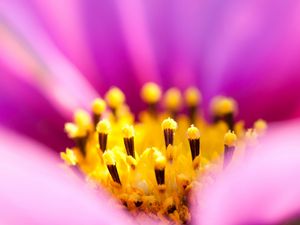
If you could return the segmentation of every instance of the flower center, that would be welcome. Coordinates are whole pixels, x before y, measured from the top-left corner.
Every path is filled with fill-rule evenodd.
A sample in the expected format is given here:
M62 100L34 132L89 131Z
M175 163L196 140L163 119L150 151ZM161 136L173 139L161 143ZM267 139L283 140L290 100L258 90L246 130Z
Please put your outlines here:
M160 88L155 83L148 83L142 88L141 96L147 105L147 110L141 112L137 122L125 102L125 95L117 88L112 88L106 93L105 100L97 99L92 103L92 115L83 110L76 110L73 123L66 123L65 128L68 135L75 143L75 147L67 149L60 154L68 165L76 166L86 175L87 179L104 188L131 212L136 215L140 212L144 212L152 216L178 223L188 223L191 217L188 206L191 199L191 189L200 182L202 186L205 182L202 178L207 171L213 167L216 171L221 170L233 161L238 152L242 152L247 144L254 143L258 136L266 130L266 124L263 120L259 120L254 124L254 128L246 131L242 121L235 122L235 116L237 112L237 105L233 99L225 97L216 97L212 102L213 124L206 121L201 110L201 94L197 88L190 88L186 90L183 98L179 89L173 88L169 89L163 96ZM179 114L185 102L187 114ZM158 108L161 101L165 110L161 112Z

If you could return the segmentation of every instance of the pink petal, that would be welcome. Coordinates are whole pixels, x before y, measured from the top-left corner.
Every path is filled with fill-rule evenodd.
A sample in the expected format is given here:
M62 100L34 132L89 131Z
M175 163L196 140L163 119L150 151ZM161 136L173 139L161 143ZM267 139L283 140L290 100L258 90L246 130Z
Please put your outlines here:
M9 69L15 72L20 78L25 80L33 85L37 88L63 113L67 115L75 109L80 106L88 107L90 103L97 95L97 93L86 79L80 72L60 51L54 44L44 30L39 25L35 18L25 7L17 6L10 2L3 2L0 6L0 15L4 18L6 23L1 24L0 29L0 45L3 52L0 56L0 58Z
M58 160L44 147L23 138L0 128L0 133L1 137L0 144L0 175L1 179L0 192L0 211L1 223L8 224L133 224L131 218L122 210L117 208L115 202L110 200L103 192L94 192L86 186L84 182L76 176L63 168Z
M202 207L194 208L194 220L196 224L208 225L227 224L225 225L242 224L271 224L278 223L296 216L300 214L300 183L298 171L300 171L300 153L299 149L300 143L299 135L300 129L300 121L293 121L288 124L281 124L274 127L270 133L261 143L256 149L247 149L250 151L254 151L252 157L238 165L226 171L218 177L216 183L207 188L204 193L197 193L200 201L200 196L204 197L201 203Z

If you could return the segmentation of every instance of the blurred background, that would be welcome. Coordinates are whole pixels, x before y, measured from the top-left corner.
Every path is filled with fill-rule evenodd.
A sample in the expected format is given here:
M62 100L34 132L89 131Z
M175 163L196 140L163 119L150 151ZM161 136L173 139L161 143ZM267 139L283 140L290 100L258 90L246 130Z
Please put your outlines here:
M174 86L184 90L190 86L196 86L201 90L203 97L202 107L207 114L210 99L214 96L221 94L231 96L236 99L239 105L239 117L244 119L248 125L258 118L263 118L270 122L286 120L300 116L300 2L292 0L254 0L244 1L232 0L148 1L132 0L128 1L116 0L90 1L70 0L61 1L23 0L1 0L0 5L0 125L26 135L39 141L57 151L63 150L68 143L67 137L63 131L64 122L71 120L73 111L79 107L88 108L93 98L103 95L113 85L122 89L126 95L126 101L135 113L145 107L140 97L140 89L145 82L152 81L157 83L165 90Z

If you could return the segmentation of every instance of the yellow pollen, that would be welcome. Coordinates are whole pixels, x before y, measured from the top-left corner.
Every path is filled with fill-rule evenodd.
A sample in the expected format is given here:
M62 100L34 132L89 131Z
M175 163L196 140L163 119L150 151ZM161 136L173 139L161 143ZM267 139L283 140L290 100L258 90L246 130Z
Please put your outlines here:
M202 96L199 90L195 87L191 87L187 89L184 94L185 100L187 105L190 106L196 106L201 103L202 97Z
M142 98L146 103L153 104L157 103L160 100L161 96L161 91L160 87L157 84L150 82L148 83L147 83L142 87L141 96Z
M123 136L126 138L130 138L134 136L134 129L132 125L125 125L123 129L122 130Z
M267 124L265 120L260 119L258 120L254 123L254 128L256 132L260 135L264 134L267 128Z
M94 100L92 104L92 110L96 115L100 115L101 114L105 111L106 108L106 104L104 100L102 99L98 98Z
M102 133L107 134L111 131L111 126L109 121L105 119L104 119L100 121L97 125L96 129L98 133Z
M224 144L230 147L233 146L235 146L236 145L237 137L234 133L234 132L229 131L225 134L224 139Z
M256 121L251 130L245 131L244 121L235 122L232 115L237 113L237 104L233 99L225 97L216 97L212 103L213 115L218 123L207 121L203 115L197 112L202 100L200 91L193 87L187 89L182 97L178 88L172 88L167 91L162 99L165 111L158 111L155 106L161 103L161 89L156 83L146 83L141 91L142 98L148 105L148 112L142 111L138 116L138 121L125 102L125 97L122 91L115 87L111 88L105 95L105 99L113 114L104 114L106 107L105 101L99 97L92 102L92 113L81 110L77 110L72 121L65 124L65 130L68 136L74 143L73 147L67 149L60 154L62 160L69 166L75 166L98 188L102 188L106 190L134 215L148 215L156 220L161 220L169 224L190 224L191 215L189 209L190 201L193 197L193 188L199 184L202 188L214 180L217 174L230 163L233 155L235 160L242 155L238 152L245 152L245 148L259 141L257 137L265 132L267 127L266 122L262 120ZM179 110L183 106L187 107L188 115ZM176 121L168 116L176 113Z
M165 119L162 123L161 126L163 130L168 129L175 130L177 129L177 125L176 121L171 118L169 118Z
M164 98L164 103L167 109L170 110L178 110L180 108L182 101L181 92L176 88L171 88L165 93Z
M234 99L222 96L217 96L219 97L215 97L212 102L212 111L214 115L221 116L231 113L235 113L237 109L235 100Z
M198 128L193 125L192 125L188 128L187 133L188 139L199 139L200 137L200 132Z
M122 91L118 88L117 87L113 87L106 93L105 98L110 108L116 109L120 107L125 101L125 96Z

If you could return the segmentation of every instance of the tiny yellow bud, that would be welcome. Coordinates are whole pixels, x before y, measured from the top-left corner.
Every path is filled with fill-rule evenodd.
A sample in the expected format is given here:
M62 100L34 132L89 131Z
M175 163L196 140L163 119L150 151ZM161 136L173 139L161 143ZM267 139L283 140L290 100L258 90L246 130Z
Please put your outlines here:
M264 132L265 132L267 128L267 124L265 120L260 119L258 120L254 123L254 127L255 131L259 134L264 134Z
M126 138L130 138L134 136L134 129L132 125L125 125L123 129L122 130L123 136Z
M109 121L105 119L104 119L99 122L98 123L96 127L96 131L99 133L101 133L108 134L111 130L111 126Z
M161 124L163 130L167 129L176 130L177 128L177 122L171 118L170 117L166 119L162 122L162 126Z
M117 87L113 87L106 93L105 98L108 104L111 108L117 108L122 105L125 101L125 96L122 91L118 88Z
M95 113L97 115L99 115L104 112L106 108L106 104L104 100L99 98L98 98L94 100L92 104L92 109L94 114Z
M161 170L165 169L166 165L166 160L165 156L161 155L157 157L156 156L155 163L155 169Z
M147 83L142 87L141 94L142 99L147 103L152 104L156 103L160 100L161 96L161 89L157 84L150 82L148 83Z
M194 139L192 140L196 139L199 139L200 137L200 132L198 128L193 125L192 125L188 128L187 133L188 139Z
M201 102L202 98L201 92L195 87L191 87L187 89L184 94L186 103L189 106L196 106Z
M171 88L165 93L164 98L164 103L167 109L171 110L175 110L179 108L180 108L182 100L181 93L178 88Z
M103 154L103 159L105 164L108 165L115 165L116 163L115 155L114 154L112 150L106 150Z
M224 139L224 143L225 145L230 147L235 146L237 140L237 136L234 134L234 132L229 131L225 134Z

